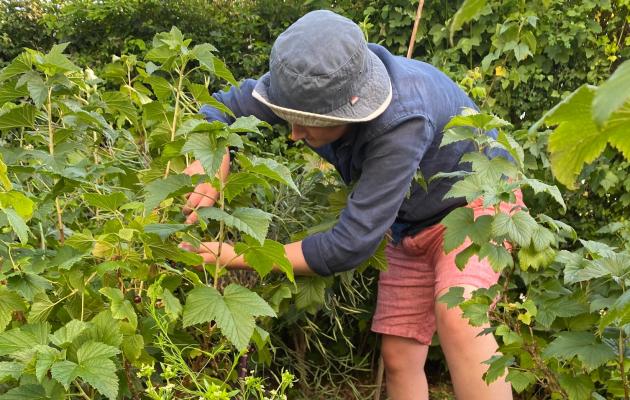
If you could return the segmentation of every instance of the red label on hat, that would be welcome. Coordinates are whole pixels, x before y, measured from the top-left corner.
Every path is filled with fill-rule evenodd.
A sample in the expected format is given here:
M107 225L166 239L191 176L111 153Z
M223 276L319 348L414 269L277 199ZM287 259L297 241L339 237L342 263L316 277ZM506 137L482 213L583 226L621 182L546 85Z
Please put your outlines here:
M352 96L350 100L351 105L353 106L359 101L359 97L357 96Z

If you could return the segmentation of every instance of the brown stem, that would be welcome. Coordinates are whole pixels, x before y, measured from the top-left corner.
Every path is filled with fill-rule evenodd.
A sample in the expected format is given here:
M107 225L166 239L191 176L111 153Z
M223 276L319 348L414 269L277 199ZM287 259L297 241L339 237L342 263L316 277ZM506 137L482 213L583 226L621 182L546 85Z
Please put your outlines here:
M422 13L424 2L424 0L419 0L419 2L412 32L409 45L407 54L407 58L411 58L413 51L417 32Z
M123 358L123 362L125 371L126 378L128 383L128 387L132 397L135 400L140 400L140 397L134 386L133 382L133 376L131 370L131 366L127 359Z

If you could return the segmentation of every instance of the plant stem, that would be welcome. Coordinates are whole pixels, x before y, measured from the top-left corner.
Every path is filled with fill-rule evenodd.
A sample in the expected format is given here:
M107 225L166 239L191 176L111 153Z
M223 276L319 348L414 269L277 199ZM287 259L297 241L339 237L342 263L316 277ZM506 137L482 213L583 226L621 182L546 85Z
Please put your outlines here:
M54 157L54 130L52 120L52 86L48 90L47 105L46 105L48 125L49 147L49 154ZM57 215L57 219L59 234L59 242L63 245L65 240L65 236L64 232L61 207L57 196L55 199L55 203Z
M630 390L627 379L624 366L625 357L625 348L624 333L623 329L620 329L618 344L619 354L619 363L620 373L624 390L624 400L630 400Z
M221 268L220 257L225 234L225 224L223 220L221 220L219 230L219 242L215 265L214 281L213 284L215 289L219 288L218 287L218 283L219 275ZM219 199L221 211L225 211L224 185L223 179L219 178Z
M75 381L74 382L75 386L78 388L82 397L88 400L91 400L91 398L87 395L83 389L80 384Z
M177 122L179 115L180 101L182 89L184 74L185 62L181 67L179 71L179 76L177 89L176 94L176 98L173 119L171 126L171 136L170 140L172 143L175 139L175 135L177 126ZM170 160L169 160L165 169L164 178L168 178L171 162Z

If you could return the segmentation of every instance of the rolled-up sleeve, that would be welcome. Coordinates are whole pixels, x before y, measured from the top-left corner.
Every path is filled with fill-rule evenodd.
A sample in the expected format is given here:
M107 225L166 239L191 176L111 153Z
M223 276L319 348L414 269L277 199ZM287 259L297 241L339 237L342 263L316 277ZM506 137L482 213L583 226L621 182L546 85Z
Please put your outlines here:
M276 124L283 121L266 106L254 98L253 99L252 93L257 81L253 79L246 79L237 87L233 87L228 91L220 91L213 94L214 98L229 108L234 113L236 117L249 116L254 116L261 120L272 124ZM205 105L200 108L200 113L209 121L213 121L217 120L230 124L234 119L210 105Z
M407 193L420 161L433 139L434 133L431 123L422 118L414 118L401 123L391 130L366 144L365 158L359 179L348 199L347 204L335 226L331 230L310 236L303 240L302 248L306 262L316 273L325 276L351 269L359 265L373 254L386 232L392 224Z

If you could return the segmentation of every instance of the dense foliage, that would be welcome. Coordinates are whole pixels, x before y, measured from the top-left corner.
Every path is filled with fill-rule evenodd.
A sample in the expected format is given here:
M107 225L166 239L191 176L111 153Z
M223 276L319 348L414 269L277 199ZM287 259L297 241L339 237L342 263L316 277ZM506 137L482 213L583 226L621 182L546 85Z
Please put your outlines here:
M313 8L331 7L359 22L370 41L382 43L395 53L405 54L417 3L408 0L314 1L65 1L11 0L0 4L0 83L0 391L0 399L85 398L252 398L368 396L356 388L373 379L375 336L368 334L376 270L385 266L380 252L358 271L334 278L293 278L280 244L332 225L347 196L336 175L304 148L287 142L283 127L272 128L251 118L239 118L233 125L205 122L196 114L200 105L209 103L230 113L210 97L210 91L237 81L224 65L230 65L239 79L264 73L273 38L298 17ZM514 189L523 188L529 209L474 220L461 209L447 217L447 250L468 238L473 241L458 263L473 255L487 258L503 275L500 285L466 300L454 289L443 299L453 306L459 303L473 325L491 321L503 354L492 358L486 378L491 381L504 373L522 398L629 398L628 371L630 228L627 212L630 201L630 111L629 16L629 1L468 1L426 4L414 55L439 67L456 80L489 114L462 115L452 122L444 143L473 139L481 152L468 156L474 173L462 174L452 193L473 199L483 194L488 205L510 200ZM201 259L176 247L181 240L197 243L209 239L233 243L255 268L255 272L228 273L222 265L198 266ZM200 225L183 225L182 196L203 180L221 188L217 207L202 212ZM232 152L233 170L225 184L213 177L227 148ZM485 147L507 148L517 164L485 159ZM192 159L201 159L207 174L190 177L181 172ZM477 134L488 127L501 130L498 142ZM300 383L292 390L294 376L281 368L288 364ZM269 275L273 265L285 273Z

